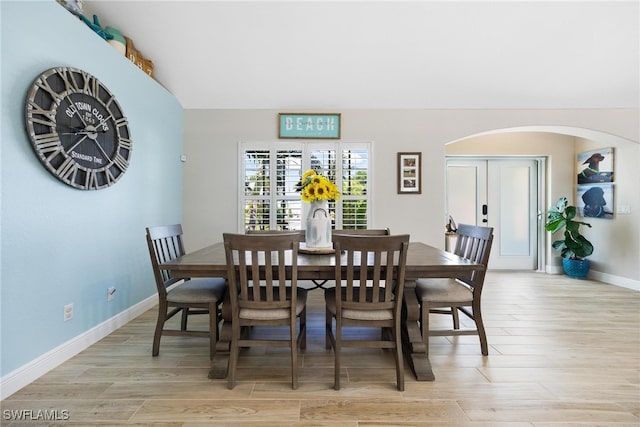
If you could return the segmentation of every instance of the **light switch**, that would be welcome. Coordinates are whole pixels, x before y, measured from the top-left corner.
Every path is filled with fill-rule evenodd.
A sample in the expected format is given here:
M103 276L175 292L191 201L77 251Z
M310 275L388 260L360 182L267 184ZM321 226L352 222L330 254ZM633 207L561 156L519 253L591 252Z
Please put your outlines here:
M617 213L620 214L629 214L631 213L629 205L618 205L617 208Z

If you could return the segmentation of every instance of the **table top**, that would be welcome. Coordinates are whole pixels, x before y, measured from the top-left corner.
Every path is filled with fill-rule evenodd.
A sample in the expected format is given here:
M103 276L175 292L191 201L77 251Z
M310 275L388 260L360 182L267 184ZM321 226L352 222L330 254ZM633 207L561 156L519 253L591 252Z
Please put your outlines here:
M419 242L411 242L409 246L405 276L407 280L429 277L458 277L469 274L473 271L485 269L481 265L435 247ZM170 270L173 277L226 277L226 262L223 242L220 242L186 254L171 261L160 265L161 269ZM332 279L334 274L335 254L309 254L299 253L298 258L298 279Z

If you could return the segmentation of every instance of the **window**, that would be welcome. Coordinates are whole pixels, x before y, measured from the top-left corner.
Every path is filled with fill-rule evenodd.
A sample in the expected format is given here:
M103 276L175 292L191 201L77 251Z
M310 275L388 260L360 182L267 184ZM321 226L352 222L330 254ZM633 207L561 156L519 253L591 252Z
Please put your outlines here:
M263 144L257 143L240 143L240 207L239 230L243 232L250 229L265 230L302 230L308 204L301 201L296 186L303 172L311 168L328 177L337 184L341 191L340 201L329 203L334 227L338 229L354 229L369 228L371 221L370 205L371 183L370 143L318 142L303 142L293 143L276 142Z

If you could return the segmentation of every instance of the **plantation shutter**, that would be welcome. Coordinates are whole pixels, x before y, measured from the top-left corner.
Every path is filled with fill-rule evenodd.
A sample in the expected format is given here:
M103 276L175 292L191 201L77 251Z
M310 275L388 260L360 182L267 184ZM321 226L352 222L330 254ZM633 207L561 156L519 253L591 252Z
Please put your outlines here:
M244 232L248 230L299 230L304 228L303 218L309 205L301 201L296 186L305 170L312 169L327 177L337 185L342 195L338 202L330 201L330 211L334 228L343 229L369 228L371 220L369 209L370 203L370 178L371 172L370 143L313 142L289 143L276 142L272 143L240 143L241 199L239 231Z

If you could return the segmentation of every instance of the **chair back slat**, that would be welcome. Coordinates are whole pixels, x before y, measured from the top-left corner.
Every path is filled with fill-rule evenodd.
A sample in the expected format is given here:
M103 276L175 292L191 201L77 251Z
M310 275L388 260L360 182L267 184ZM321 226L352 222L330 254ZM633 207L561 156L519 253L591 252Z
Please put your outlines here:
M402 304L396 304L399 298L401 302L404 285L404 275L409 239L409 235L392 236L388 235L354 235L334 234L333 239L336 256L336 269L335 278L337 286L341 291L336 290L336 306L338 313L342 309L374 310L399 308Z
M230 292L232 307L245 308L295 308L295 289L297 284L297 259L299 244L302 237L298 232L290 233L282 232L278 233L223 234L228 271L229 288Z
M166 288L181 280L172 277L169 271L160 269L159 265L177 258L185 254L183 239L183 230L180 224L163 226L146 227L146 238L157 288L160 294L166 295Z

